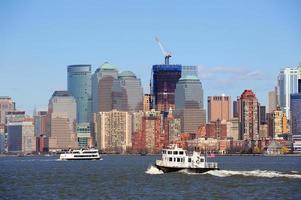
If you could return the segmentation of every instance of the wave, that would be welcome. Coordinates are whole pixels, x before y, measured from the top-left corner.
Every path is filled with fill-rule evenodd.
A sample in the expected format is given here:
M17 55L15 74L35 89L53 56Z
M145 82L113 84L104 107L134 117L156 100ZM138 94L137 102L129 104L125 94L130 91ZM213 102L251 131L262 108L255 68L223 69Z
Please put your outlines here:
M160 170L156 167L152 165L149 167L148 168L145 172L145 173L153 175L161 174L165 173L161 170Z
M257 177L272 178L276 177L289 178L296 178L301 179L301 174L294 174L284 173L276 171L261 170L245 171L240 171L222 170L214 170L204 173L207 174L219 177L239 176L243 176L250 177L250 176Z

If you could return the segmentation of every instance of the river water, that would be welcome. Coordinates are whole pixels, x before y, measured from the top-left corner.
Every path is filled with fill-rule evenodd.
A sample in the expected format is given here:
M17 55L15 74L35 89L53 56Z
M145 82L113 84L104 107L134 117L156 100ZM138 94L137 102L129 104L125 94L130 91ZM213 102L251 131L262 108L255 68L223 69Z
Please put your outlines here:
M212 171L205 174L193 174L183 171L174 173L164 174L152 165L159 156L115 155L104 155L103 160L95 161L61 161L56 157L0 157L0 199L121 199L240 199L301 199L301 157L276 157L254 156L229 156L217 157L213 160L219 162L220 171Z

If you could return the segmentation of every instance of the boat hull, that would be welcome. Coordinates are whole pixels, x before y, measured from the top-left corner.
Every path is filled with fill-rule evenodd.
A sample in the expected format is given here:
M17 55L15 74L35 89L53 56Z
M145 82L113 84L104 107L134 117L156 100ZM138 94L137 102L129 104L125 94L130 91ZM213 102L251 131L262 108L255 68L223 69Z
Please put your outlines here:
M208 171L215 170L219 170L219 168L183 168L171 167L167 167L163 166L155 165L157 168L165 173L175 172L183 170L187 170L188 172L195 173L204 173Z
M102 160L102 158L60 158L60 160Z

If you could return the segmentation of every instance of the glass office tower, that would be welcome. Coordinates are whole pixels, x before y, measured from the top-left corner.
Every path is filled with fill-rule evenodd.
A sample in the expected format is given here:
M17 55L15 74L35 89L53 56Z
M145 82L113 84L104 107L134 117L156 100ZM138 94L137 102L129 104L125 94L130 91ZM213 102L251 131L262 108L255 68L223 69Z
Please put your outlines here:
M71 65L69 66L68 67L68 90L74 97L76 101L77 107L77 123L86 123L90 122L91 116L92 103L91 78L91 65Z

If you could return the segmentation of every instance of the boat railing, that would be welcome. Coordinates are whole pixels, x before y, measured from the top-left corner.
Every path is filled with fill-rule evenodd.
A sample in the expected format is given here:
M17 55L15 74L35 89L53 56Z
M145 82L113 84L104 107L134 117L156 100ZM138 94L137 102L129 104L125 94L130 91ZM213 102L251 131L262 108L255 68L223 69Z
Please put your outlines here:
M218 163L216 162L206 162L205 165L206 168L218 168Z

